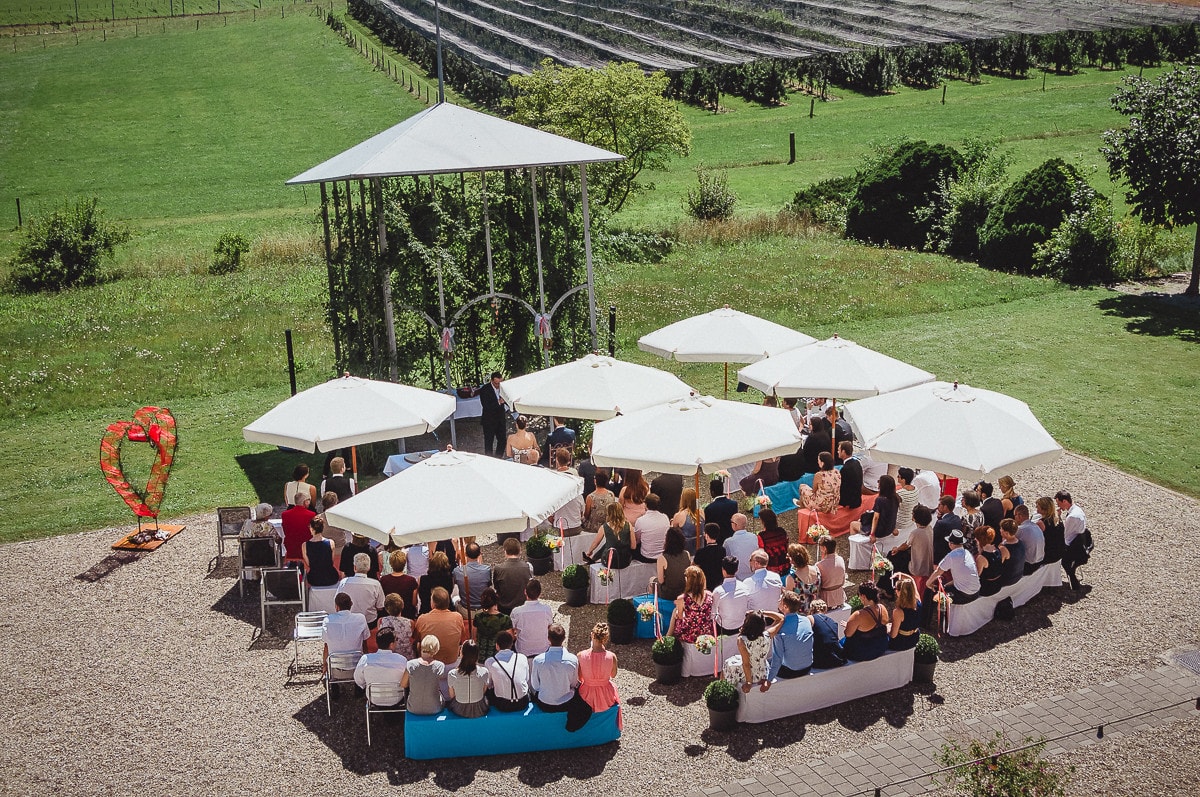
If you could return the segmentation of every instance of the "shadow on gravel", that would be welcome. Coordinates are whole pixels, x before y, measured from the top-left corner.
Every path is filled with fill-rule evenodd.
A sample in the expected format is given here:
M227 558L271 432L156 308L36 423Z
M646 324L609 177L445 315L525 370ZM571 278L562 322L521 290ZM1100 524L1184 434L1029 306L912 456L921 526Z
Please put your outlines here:
M1097 302L1097 307L1109 315L1129 319L1125 325L1128 332L1154 336L1172 336L1189 342L1200 343L1200 316L1196 314L1197 300L1177 294L1152 294L1136 295L1122 294L1102 299Z
M966 659L975 654L987 651L998 645L1010 642L1037 630L1052 627L1054 615L1065 605L1074 603L1086 597L1091 588L1085 584L1080 593L1072 592L1067 586L1045 589L1028 603L1016 609L1016 615L1012 621L993 620L973 634L965 637L953 637L942 635L940 639L942 647L940 658L942 662L950 663Z
M106 556L97 563L83 572L75 576L75 579L90 583L98 582L124 565L137 561L143 556L144 551L119 551Z
M655 681L648 685L647 690L651 695L662 697L675 706L687 706L702 700L704 690L711 679L691 677L682 679L679 683L667 686L662 685Z
M785 719L759 724L739 723L734 730L727 732L706 729L701 734L701 739L710 749L723 747L729 756L741 762L749 761L759 752L765 749L786 747L804 739L808 724L795 717L790 717ZM694 757L700 754L695 745L689 745L682 748L685 755Z

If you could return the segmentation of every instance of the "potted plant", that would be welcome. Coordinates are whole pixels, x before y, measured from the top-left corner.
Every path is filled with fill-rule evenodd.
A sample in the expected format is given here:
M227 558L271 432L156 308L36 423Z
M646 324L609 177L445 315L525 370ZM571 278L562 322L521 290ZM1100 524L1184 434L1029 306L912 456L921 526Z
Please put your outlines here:
M915 681L926 683L932 683L936 664L940 650L940 645L935 637L929 634L921 633L914 650L914 660L913 677Z
M631 600L623 598L618 598L609 603L607 609L607 621L610 628L611 642L618 644L628 644L634 640L637 618L637 612Z
M569 606L578 607L587 604L589 597L589 572L586 565L578 564L571 564L564 569L561 576L562 585L565 592L565 603Z
M657 639L653 644L651 650L652 659L656 667L657 676L656 680L663 685L671 685L679 682L682 676L682 666L684 654L683 645L673 636L668 635Z
M863 603L860 596L855 594L848 597L847 603L852 611L856 611L863 608Z
M525 542L525 550L526 556L533 569L534 576L546 575L552 569L553 561L552 552L548 542L548 538L543 533L538 533Z
M727 731L733 729L737 722L736 715L740 696L738 688L725 679L717 679L708 684L704 692L704 698L709 712L710 724L710 729L717 731Z

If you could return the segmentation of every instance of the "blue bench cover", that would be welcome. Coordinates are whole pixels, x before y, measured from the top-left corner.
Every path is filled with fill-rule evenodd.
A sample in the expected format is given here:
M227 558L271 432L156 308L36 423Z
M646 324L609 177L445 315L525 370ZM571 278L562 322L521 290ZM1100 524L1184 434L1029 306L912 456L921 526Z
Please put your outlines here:
M777 516L797 509L793 501L799 498L800 492L799 487L803 484L811 487L814 474L806 474L800 480L785 482L779 482L774 485L764 488L764 492L771 500L773 510ZM756 518L759 512L759 507L756 503L753 512Z
M675 602L659 598L658 605L661 621L661 628L663 635L667 632L675 606ZM655 626L653 617L648 620L643 620L639 613L636 625L635 637L642 639L655 639ZM635 609L644 604L653 603L653 594L646 594L632 598Z
M545 713L532 704L523 712L501 712L493 708L483 717L472 719L461 718L447 709L436 715L406 714L404 723L405 755L408 759L425 760L441 758L468 757L577 748L604 744L619 739L618 714L620 707L615 705L603 713L594 713L583 728L573 733L566 732L566 713Z

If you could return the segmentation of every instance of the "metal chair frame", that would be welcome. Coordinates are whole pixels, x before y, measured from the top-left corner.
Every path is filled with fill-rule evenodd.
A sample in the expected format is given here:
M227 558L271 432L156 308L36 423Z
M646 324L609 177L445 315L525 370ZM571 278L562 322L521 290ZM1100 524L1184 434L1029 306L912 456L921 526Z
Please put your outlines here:
M371 746L371 714L376 713L406 713L406 700L405 691L399 684L387 683L371 683L367 685L365 707L368 746ZM399 702L394 705L382 706L372 700L373 695L379 696L377 698L387 699L393 696L399 696Z
M266 615L268 606L284 606L299 605L301 613L307 610L307 600L302 571L296 568L278 568L260 570L260 628L266 634ZM297 599L282 599L272 593L269 597L269 587L268 582L276 575L282 580L286 574L290 574L295 580L297 593ZM283 581L284 584L290 585L290 581Z
M282 564L282 555L279 542L275 537L238 537L238 581L240 597L245 599L245 571L247 567L253 568L260 577L263 570L280 568ZM271 545L274 556L274 562L268 565L245 565L245 548L247 544L260 543L265 541Z
M226 540L237 540L240 536L241 528L244 521L249 520L252 516L252 510L248 507L219 507L217 511L217 529L218 557L223 556Z
M335 670L353 672L360 658L364 655L360 652L347 652L345 653L333 653L328 655L325 662L325 670L322 679L325 690L327 706L327 713L330 717L332 713L331 702L331 690L334 685L346 683L353 684L355 683L352 673L349 678L339 678L334 676Z
M293 658L288 668L289 677L299 672L301 668L297 663L300 655L300 643L305 642L315 642L323 645L323 641L326 621L328 614L324 611L300 611L295 618L293 632ZM319 664L305 666L306 671L316 672L319 668Z

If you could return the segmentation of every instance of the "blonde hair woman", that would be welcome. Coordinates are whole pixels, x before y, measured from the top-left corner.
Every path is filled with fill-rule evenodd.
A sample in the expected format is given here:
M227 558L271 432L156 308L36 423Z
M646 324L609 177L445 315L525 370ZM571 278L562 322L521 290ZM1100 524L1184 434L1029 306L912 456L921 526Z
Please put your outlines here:
M608 624L604 622L597 622L592 629L590 647L578 653L580 682L578 690L579 696L590 705L595 712L602 712L619 703L619 697L613 680L618 672L617 656L606 648L610 635ZM618 726L622 723L618 713Z
M607 508L605 522L597 532L588 550L583 556L584 560L589 563L598 562L608 565L608 551L613 549L612 568L621 569L628 566L632 557L632 550L637 544L636 534L627 520L625 512L620 503L612 503Z
M431 634L421 639L419 650L420 656L408 662L401 680L401 687L408 690L406 709L411 714L431 715L440 713L443 707L443 699L440 686L446 675L445 665L436 659L440 651L441 646L437 637Z
M697 548L697 540L704 523L702 510L698 506L698 497L697 492L692 486L682 490L680 502L680 509L671 520L671 525L679 528L683 533L685 540L686 548L690 554L694 555Z
M905 650L915 647L919 636L920 626L919 622L920 602L917 597L915 580L907 573L897 573L892 578L892 584L897 594L896 603L891 615L889 649L894 650Z

